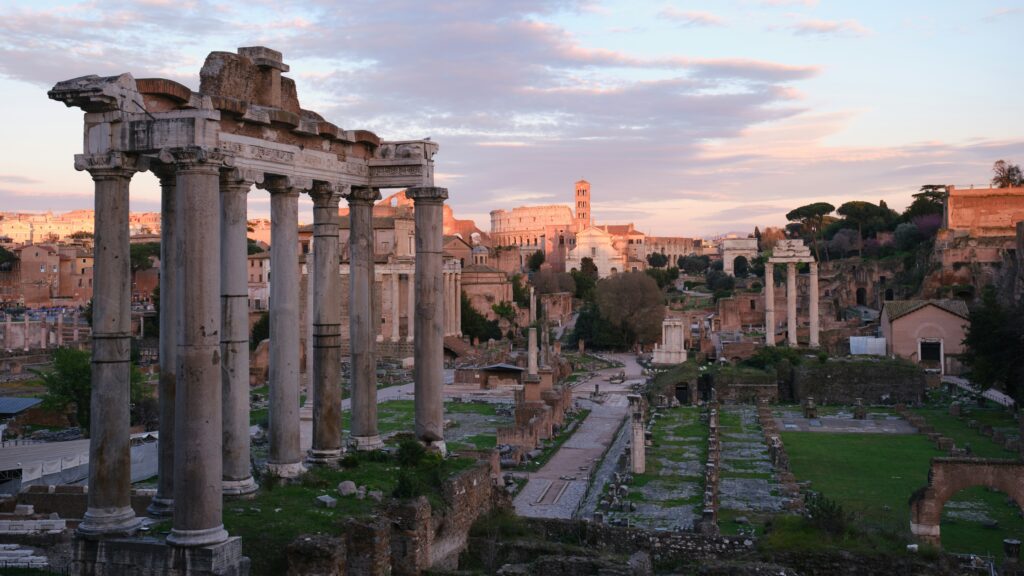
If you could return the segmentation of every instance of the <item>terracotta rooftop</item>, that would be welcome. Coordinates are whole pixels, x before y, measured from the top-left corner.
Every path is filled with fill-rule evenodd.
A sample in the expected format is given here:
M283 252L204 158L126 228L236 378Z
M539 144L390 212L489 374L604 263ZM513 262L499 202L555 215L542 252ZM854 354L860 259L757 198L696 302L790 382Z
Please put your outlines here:
M898 300L888 301L884 303L883 310L888 310L888 314L890 321L894 320L930 305L936 306L941 309L966 319L969 319L969 311L966 303L962 300L944 299L946 300Z

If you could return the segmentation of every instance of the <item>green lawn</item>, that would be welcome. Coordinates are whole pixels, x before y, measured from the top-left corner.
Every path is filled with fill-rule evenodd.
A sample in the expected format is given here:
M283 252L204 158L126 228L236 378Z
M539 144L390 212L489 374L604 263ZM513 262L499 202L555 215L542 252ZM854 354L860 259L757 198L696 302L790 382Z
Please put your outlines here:
M948 414L948 409L942 408L923 408L911 410L914 413L919 414L925 418L928 424L934 427L936 431L953 439L958 448L964 448L968 443L974 456L990 458L1013 458L1017 456L1012 452L1006 451L1002 446L993 442L991 438L981 435L977 429L972 429L967 426L968 420L973 419L1014 434L1017 430L1016 424L1009 413L1001 410L975 409L961 420Z
M653 482L661 489L665 490L686 484L696 484L700 487L689 497L673 498L657 501L660 505L668 507L699 506L703 498L703 475L685 476L678 474L662 474L662 470L669 464L693 460L692 453L697 452L697 461L704 462L707 457L707 442L708 432L706 424L700 420L700 408L687 406L664 411L661 417L656 420L652 430L652 446L647 448L645 458L645 474L634 474L631 488L642 488ZM626 499L635 502L642 502L647 500L640 490L631 490Z
M923 435L839 434L816 432L783 432L782 437L791 461L791 470L799 480L810 480L812 489L840 502L846 510L856 515L858 525L869 530L893 534L911 543L912 538L909 532L909 498L914 491L926 485L931 457L943 456ZM946 550L1000 555L1002 538L1024 536L1024 521L1017 516L1014 508L1006 505L1006 496L979 488L964 491L955 496L944 511L942 543ZM999 521L999 529L984 528L980 522L961 520L949 521L949 511L960 502L971 502L974 511Z

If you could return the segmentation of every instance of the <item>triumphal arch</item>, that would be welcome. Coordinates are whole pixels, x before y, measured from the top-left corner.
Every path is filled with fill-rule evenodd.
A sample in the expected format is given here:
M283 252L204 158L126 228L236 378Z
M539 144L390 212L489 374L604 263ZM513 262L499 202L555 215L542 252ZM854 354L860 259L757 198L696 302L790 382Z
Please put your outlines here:
M435 143L430 141L384 141L371 131L343 129L301 106L281 53L261 46L210 54L202 67L198 92L168 79L86 76L57 83L48 97L84 111L84 151L75 157L75 168L90 173L95 187L95 283L88 509L76 537L76 568L80 573L133 574L111 566L146 548L135 541L115 551L119 537L131 536L140 524L130 504L129 393L130 282L129 275L129 185L135 173L149 169L160 179L162 223L160 297L160 414L159 485L150 512L173 516L172 530L163 548L150 550L147 564L166 562L167 574L242 574L239 539L229 537L222 524L222 495L254 492L249 443L246 200L253 187L270 193L273 277L270 289L270 415L268 473L283 477L299 476L306 465L336 461L342 452L340 365L341 298L349 298L353 402L349 446L361 450L381 447L377 426L374 342L377 325L370 306L374 273L372 207L382 188L406 188L415 205L415 434L428 447L444 451L442 391L443 376L442 209L448 190L433 186ZM314 201L313 408L313 448L305 455L300 450L299 375L300 354L298 198L307 193ZM340 199L348 201L351 217L349 295L340 294L338 232Z

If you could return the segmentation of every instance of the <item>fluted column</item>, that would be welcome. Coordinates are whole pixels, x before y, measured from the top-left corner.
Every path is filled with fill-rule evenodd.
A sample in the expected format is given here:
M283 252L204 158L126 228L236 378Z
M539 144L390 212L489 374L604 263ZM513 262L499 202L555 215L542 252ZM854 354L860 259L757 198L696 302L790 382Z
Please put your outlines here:
M431 187L416 187L407 189L406 196L414 200L416 247L415 282L416 298L416 337L414 351L415 373L415 436L429 447L445 452L443 429L443 363L444 311L442 276L443 264L443 202L448 196L447 188Z
M177 335L180 323L179 311L180 301L180 256L181 240L179 232L178 204L175 169L173 165L158 164L153 166L153 172L158 176L161 187L161 218L159 320L159 379L158 386L159 410L158 476L157 492L147 510L151 515L168 516L173 513L173 493L175 429L175 398L177 367Z
M400 338L400 310L399 287L400 284L398 272L392 270L389 275L390 276L391 310L391 342L399 342Z
M271 273L269 309L270 324L269 401L269 427L270 445L267 470L281 477L296 477L304 471L300 439L299 395L300 373L300 333L299 290L300 280L298 240L298 199L300 190L290 178L274 176L266 179L264 186L271 194Z
M764 297L765 299L765 320L766 346L775 347L775 304L774 281L774 263L770 262L766 262L765 271Z
M220 183L221 197L220 239L221 261L221 317L223 452L223 494L238 495L253 493L257 488L251 470L250 458L249 353L247 255L247 195L253 183L254 175L248 177L239 170L233 170L224 174Z
M819 333L820 329L819 322L819 308L818 273L817 262L810 262L810 278L809 295L810 299L809 306L809 314L810 330L809 343L810 347L815 348L819 347Z
M797 347L797 303L796 264L790 261L787 265L787 325L788 345L791 347Z
M537 328L531 325L528 329L528 376L537 376L538 372Z
M83 536L97 536L135 533L141 523L131 507L130 496L131 480L129 391L130 385L130 320L129 183L137 168L137 158L113 153L105 156L76 156L75 168L88 170L94 181L95 208L94 241L94 284L90 413L89 486L86 512L76 531Z
M414 342L415 312L415 289L413 276L407 275L406 285L407 295L407 342Z
M181 304L179 311L181 322L178 334L178 378L175 400L174 511L172 529L166 541L177 546L202 546L222 542L229 537L222 524L223 433L222 420L220 261L220 169L229 160L216 150L189 147L162 154L173 158L177 168L176 181L180 199L181 267Z
M338 210L341 194L332 186L318 182L310 194L314 202L314 214L313 323L313 360L312 377L313 399L313 433L312 444L307 460L317 463L336 462L342 453L341 345L341 297L339 267L339 223Z
M352 187L346 199L350 208L350 287L349 298L350 340L352 375L351 432L350 443L356 450L375 450L384 446L378 432L375 341L378 323L375 319L372 308L372 298L374 282L374 244L372 222L372 205L381 196L377 189L365 187Z

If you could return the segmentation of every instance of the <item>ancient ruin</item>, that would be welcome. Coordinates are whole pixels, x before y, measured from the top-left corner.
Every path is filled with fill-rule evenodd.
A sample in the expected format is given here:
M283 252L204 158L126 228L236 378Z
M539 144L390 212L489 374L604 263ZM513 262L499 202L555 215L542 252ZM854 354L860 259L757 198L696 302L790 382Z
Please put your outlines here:
M432 141L385 141L366 130L344 130L301 106L281 53L261 46L209 54L201 71L199 92L167 79L86 76L58 83L48 96L85 112L85 150L75 157L75 168L89 172L95 183L95 295L93 343L93 416L91 428L88 509L79 528L74 555L85 574L128 556L143 564L192 573L242 574L245 568L238 539L229 537L221 522L222 493L239 494L254 490L248 455L248 367L245 275L246 195L253 185L270 193L274 271L269 304L271 328L269 472L284 477L298 476L306 464L336 461L342 448L338 378L340 320L337 260L339 199L347 199L351 213L351 351L353 370L352 445L359 450L380 446L376 420L375 323L370 316L370 284L374 276L371 211L381 188L407 188L416 205L416 437L431 446L444 451L440 396L443 320L453 307L434 296L440 293L442 206L448 191L433 187L433 157L439 146ZM161 278L160 479L153 511L174 515L166 552L160 544L137 545L115 538L134 534L140 523L129 504L128 391L129 366L128 217L129 184L134 173L150 169L160 178L162 194L161 241L165 271ZM307 457L299 449L298 197L309 193L315 204L313 388L314 446ZM180 568L183 562L212 555L215 568Z
M775 298L774 293L774 264L785 264L787 271L786 289L787 299L787 342L790 347L797 347L797 298L796 265L800 263L808 263L810 272L809 301L810 335L809 346L813 348L819 347L819 303L817 262L810 253L810 249L798 240L780 240L765 268L765 320L766 346L776 346Z

